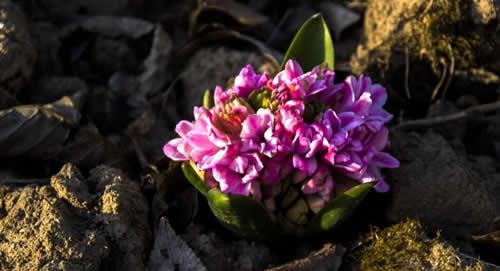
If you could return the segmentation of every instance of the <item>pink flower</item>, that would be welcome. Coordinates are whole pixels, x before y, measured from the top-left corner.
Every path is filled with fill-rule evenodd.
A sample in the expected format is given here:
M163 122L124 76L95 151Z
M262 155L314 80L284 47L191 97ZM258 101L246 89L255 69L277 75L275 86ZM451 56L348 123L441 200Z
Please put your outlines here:
M302 101L295 100L291 100L282 105L279 108L279 120L282 125L284 130L293 133L299 128L303 121L304 105Z
M283 70L270 80L267 74L257 74L249 64L235 78L234 86L227 91L217 85L214 92L214 107L209 109L196 107L194 111L195 121L180 121L175 128L179 137L168 142L163 149L168 158L178 161L193 160L199 169L205 171L206 184L211 188L216 188L225 193L250 196L263 203L270 210L274 210L274 198L279 195L281 182L290 176L298 183L312 211L317 213L334 195L334 176L343 175L362 183L375 181L375 190L383 192L389 189L379 170L383 168L394 168L399 166L399 161L386 152L389 130L384 126L393 116L382 109L387 99L387 92L381 85L373 84L370 78L362 75L358 78L349 75L340 85L334 82L335 72L318 66L305 73L296 61L288 60ZM252 91L265 89L268 101L262 104L263 108L251 108L260 106L247 100Z
M228 150L228 146L232 144L231 138L216 127L212 120L213 114L208 110L201 107L195 107L195 122L182 121L177 124L176 131L180 136L180 138L173 139L164 146L163 150L165 154L172 159L177 161L192 160L196 162L201 169L209 168L225 157Z
M303 73L302 69L296 61L292 60L288 60L283 71L279 72L273 80L271 85L278 93L277 95L287 99L301 100L308 101L312 99L316 95L327 89L328 82L320 78L320 67L315 67L311 72ZM281 101L286 103L286 100ZM287 94L283 94L284 91Z
M368 128L373 131L379 130L383 125L392 119L392 115L383 109L383 106L387 99L387 93L384 87L378 84L373 84L369 77L362 75L357 80L356 77L352 76L347 77L339 89L328 97L323 99L325 101L331 105L338 112L352 112L363 117Z
M380 173L380 168L395 168L399 167L399 161L389 154L383 151L388 143L388 137L389 131L385 126L375 133L363 126L355 129L352 134L352 141L347 145L337 154L333 165L338 171L350 177L363 183L368 182L376 182L375 189L380 192L384 192L388 191L389 187Z
M252 91L259 89L266 85L269 79L268 73L260 74L256 74L252 66L249 64L240 71L239 75L235 78L234 83L232 90L237 96L243 98L247 98Z
M273 114L269 109L265 109L261 108L254 114L250 115L243 121L240 136L242 140L242 151L259 151L262 153L269 153L274 147L276 143L273 136L273 132L274 128L275 118Z
M249 196L252 190L255 196L259 197L260 191L257 179L264 166L258 153L234 153L234 155L229 155L212 168L212 174L214 178L219 184L221 192Z
M324 136L322 126L315 124L310 125L306 124L302 124L297 130L293 142L294 151L293 154L293 166L301 171L305 172L309 175L312 175L316 170L318 166L318 161L316 155L327 148L328 148L328 143Z

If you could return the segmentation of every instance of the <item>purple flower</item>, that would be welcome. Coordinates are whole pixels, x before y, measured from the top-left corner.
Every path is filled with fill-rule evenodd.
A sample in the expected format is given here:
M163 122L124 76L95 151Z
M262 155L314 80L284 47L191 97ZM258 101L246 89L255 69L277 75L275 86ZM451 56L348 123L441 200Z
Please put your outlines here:
M273 132L275 119L273 113L269 109L265 109L261 108L254 114L250 115L243 121L240 136L242 140L242 151L258 151L265 154L270 152L274 148L276 144L276 140L273 136Z
M195 121L191 123L187 121L182 121L177 124L176 131L181 137L172 140L164 146L163 150L166 155L172 159L178 161L191 160L195 161L202 170L212 166L225 157L228 150L228 146L232 144L231 138L216 127L212 120L213 114L208 110L201 107L195 107Z
M293 133L299 128L303 121L304 105L303 101L291 100L282 105L279 108L279 118L280 122L283 127L283 129L289 132Z
M252 91L259 89L266 85L269 79L268 73L260 74L256 74L252 66L249 64L240 71L239 75L235 78L234 83L233 89L232 89L237 96L243 98L247 98Z
M175 129L180 137L171 140L163 148L165 154L173 160L180 161L192 160L200 170L205 171L205 183L211 188L216 188L225 193L250 196L261 202L271 211L275 209L275 200L281 192L281 182L290 176L300 187L311 210L316 213L334 196L334 176L348 177L361 183L374 182L376 191L387 191L389 187L380 173L380 169L399 167L399 161L384 151L388 144L388 129L384 126L393 116L382 109L387 99L386 90L381 85L373 84L369 77L362 75L358 78L349 75L341 84L334 83L335 73L331 70L318 66L305 73L296 61L288 60L283 70L270 80L267 74L257 74L249 64L243 69L235 79L233 88L226 90L217 85L214 92L214 106L209 109L196 107L194 111L194 121L180 121ZM248 98L253 91L262 89L266 91L266 103L249 103ZM266 108L251 108L261 106Z
M399 167L399 161L389 154L383 151L388 144L388 137L389 131L386 127L382 127L378 132L374 133L366 127L359 127L353 131L351 143L345 147L336 156L334 167L340 172L363 183L368 182L376 182L375 189L380 192L384 192L388 191L389 187L380 174L380 168L395 168Z
M374 132L378 130L386 123L392 119L392 115L383 109L383 106L387 99L387 93L384 87L378 84L373 84L369 77L362 75L357 80L356 77L352 76L347 77L339 89L332 94L330 94L327 98L323 97L323 101L331 105L338 112L352 112L364 118L368 128Z
M260 188L257 179L264 166L258 154L256 153L236 153L233 155L229 155L212 168L212 173L213 177L219 184L220 190L225 193L229 193L248 196L253 190L253 195L260 199Z
M316 155L323 150L328 147L328 143L324 137L322 126L315 124L310 125L306 124L302 124L300 128L298 128L293 141L294 152L293 153L293 166L301 171L305 172L309 175L312 175L316 170L318 166L318 163Z
M309 101L316 95L327 89L327 82L320 78L320 68L316 67L312 70L306 73L303 73L302 69L296 61L292 60L288 60L283 71L279 72L273 80L271 85L278 93L277 95L291 99ZM286 92L286 94L279 94L282 92Z

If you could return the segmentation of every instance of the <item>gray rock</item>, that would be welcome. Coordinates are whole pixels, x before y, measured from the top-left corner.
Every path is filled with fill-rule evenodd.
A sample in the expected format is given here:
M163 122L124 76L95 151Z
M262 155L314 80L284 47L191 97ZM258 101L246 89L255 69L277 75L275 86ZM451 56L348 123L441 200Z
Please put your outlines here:
M456 153L443 137L431 131L422 136L415 133L402 133L393 135L393 153L401 162L401 167L390 172L393 181L392 188L392 202L387 211L388 217L394 221L400 221L408 217L419 218L424 224L453 233L485 233L495 229L500 213L500 202L498 198L500 191L500 185L498 181L498 175L482 170L477 161L470 161Z

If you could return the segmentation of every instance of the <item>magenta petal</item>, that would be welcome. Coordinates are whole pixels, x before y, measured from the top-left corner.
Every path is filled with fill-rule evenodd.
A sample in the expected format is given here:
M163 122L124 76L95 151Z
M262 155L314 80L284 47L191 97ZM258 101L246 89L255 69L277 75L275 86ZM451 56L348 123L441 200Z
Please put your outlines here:
M195 157L195 155L192 155L194 160L199 161L199 167L201 170L205 170L209 168L213 168L221 162L227 160L227 157L231 157L231 151L229 148L225 148L214 152L201 152L197 155L201 157Z
M368 115L370 108L372 104L372 99L371 101L370 93L366 92L364 92L356 102L352 105L351 110L355 113L363 116Z
M398 168L400 165L399 161L391 155L387 153L383 152L377 152L373 157L371 163L373 165L384 168Z
M357 115L353 112L343 112L338 115L341 121L342 126L345 130L349 131L357 127L358 127L364 123L364 121L362 117Z
M389 132L388 128L384 127L381 127L371 140L371 142L369 143L375 150L380 151L381 151L387 146L388 142L388 138Z
M362 74L359 78L357 82L357 86L356 86L354 91L355 93L355 97L360 97L362 93L366 91L370 88L371 88L371 82L372 84L371 78Z
M210 150L215 148L215 146L206 134L197 134L191 133L187 139L188 144L198 149L205 150Z
M299 155L293 155L293 166L298 169L306 172L310 175L311 175L316 171L317 167L317 162L315 158L304 158Z
M238 173L243 174L244 174L246 169L248 165L248 159L245 158L241 156L238 156L232 161L230 165L230 169Z
M297 77L303 74L303 71L299 63L296 61L292 59L290 59L286 62L285 66L285 70L287 73L289 77L289 79L292 79Z
M248 183L242 183L236 186L230 191L229 192L233 194L244 196L249 196L250 194L251 188L251 184L250 182Z
M175 131L183 138L185 138L190 131L192 130L193 126L193 124L192 123L188 121L182 120L176 126Z
M386 89L382 86L378 84L373 84L369 90L368 90L371 94L372 101L372 105L375 107L381 108L386 103L387 99L387 94Z
M374 187L375 191L384 193L389 191L390 187L384 180L378 180Z
M237 186L241 184L240 176L227 168L227 167L220 165L213 168L212 173L214 178L219 184L220 188L222 192L231 192L237 188Z
M171 159L175 161L182 161L189 160L185 153L181 153L179 150L179 145L183 144L184 140L181 138L175 138L170 141L166 144L164 145L163 150L164 154Z
M216 86L214 92L214 104L218 106L229 101L229 96L227 92L225 92L223 88L219 86Z
M255 179L259 176L259 170L254 166L256 165L252 165L248 167L246 174L242 177L242 181L243 183L247 183Z

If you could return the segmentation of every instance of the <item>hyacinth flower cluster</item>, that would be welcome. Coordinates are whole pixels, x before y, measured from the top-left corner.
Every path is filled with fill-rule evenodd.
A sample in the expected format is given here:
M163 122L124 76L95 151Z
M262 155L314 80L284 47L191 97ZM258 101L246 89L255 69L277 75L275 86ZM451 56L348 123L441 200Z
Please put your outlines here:
M323 66L316 66L310 71L304 72L298 62L291 59L286 62L285 68L272 78L266 74L257 74L249 64L236 76L233 87L225 90L217 85L213 94L213 104L212 108L194 107L194 121L183 120L177 124L176 131L180 137L169 141L163 148L165 155L174 161L191 161L204 173L206 185L227 194L249 196L261 203L271 214L284 204L284 186L292 186L298 189L295 193L303 196L310 211L317 213L338 193L346 189L346 179L351 180L350 185L358 183L373 183L376 191L383 192L390 190L380 172L381 168L395 168L399 166L398 160L383 150L389 145L387 123L393 116L382 108L388 98L385 88L372 82L368 76L349 76L343 82L335 83L335 72Z

